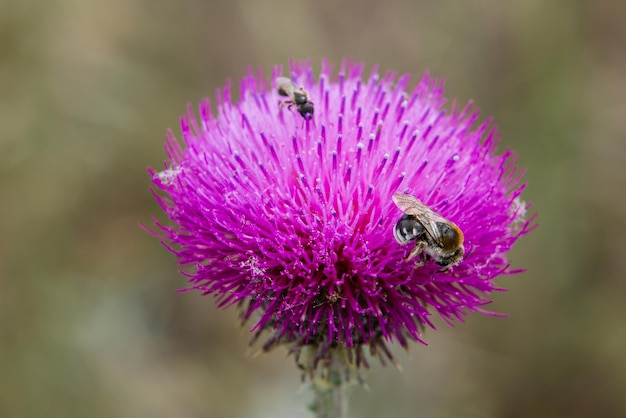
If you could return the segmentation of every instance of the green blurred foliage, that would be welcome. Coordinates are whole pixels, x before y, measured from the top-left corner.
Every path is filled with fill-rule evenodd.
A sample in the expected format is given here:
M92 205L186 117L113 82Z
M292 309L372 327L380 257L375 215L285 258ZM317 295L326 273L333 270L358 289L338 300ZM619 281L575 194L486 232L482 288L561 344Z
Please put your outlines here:
M626 305L622 300L626 291L626 169L626 45L626 2L541 1L507 2L480 0L471 2L394 0L388 1L206 1L120 0L106 1L32 0L0 4L0 417L306 417L307 391L298 390L299 374L284 351L253 357L234 310L219 311L210 297L172 292L186 285L172 256L138 226L160 212L150 193L146 166L159 166L165 156L162 146L166 128L176 128L186 104L211 95L229 78L236 80L251 66L269 71L272 65L310 56L318 69L322 56L336 62L347 56L416 77L426 69L447 79L447 96L464 102L475 98L485 117L493 114L502 134L501 146L517 149L529 184L524 197L533 202L541 227L520 241L510 256L513 265L528 272L499 281L509 292L494 295L493 310L510 313L509 319L472 315L465 324L428 333L429 348L413 345L410 356L397 352L405 372L375 365L367 377L372 392L357 388L352 397L352 417L626 417Z

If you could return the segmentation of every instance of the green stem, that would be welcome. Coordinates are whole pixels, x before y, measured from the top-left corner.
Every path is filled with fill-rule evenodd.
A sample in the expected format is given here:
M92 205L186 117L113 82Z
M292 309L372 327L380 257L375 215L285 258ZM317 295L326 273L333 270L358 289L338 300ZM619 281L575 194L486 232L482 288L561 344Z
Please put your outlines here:
M315 397L311 408L315 415L315 418L347 418L348 401L347 396L349 382L345 382L345 364L340 352L333 352L331 357L326 376L316 376L312 383Z

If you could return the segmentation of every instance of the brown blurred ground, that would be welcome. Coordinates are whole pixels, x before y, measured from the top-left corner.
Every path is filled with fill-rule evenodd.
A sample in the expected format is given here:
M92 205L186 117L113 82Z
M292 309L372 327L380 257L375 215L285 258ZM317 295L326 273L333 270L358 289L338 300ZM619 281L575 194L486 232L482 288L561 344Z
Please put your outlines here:
M495 295L494 309L510 313L508 320L473 315L466 324L427 335L431 347L412 346L410 357L397 353L405 371L376 367L368 376L371 393L358 389L353 396L352 417L626 417L626 240L626 25L626 2L608 1L585 2L532 0L523 2L477 1L266 1L40 1L0 2L0 417L305 417L306 392L297 390L299 375L283 351L257 357L247 355L247 334L237 328L235 311L218 312L210 298L171 292L185 284L171 255L136 225L159 211L148 190L150 182L145 168L163 161L163 135L168 127L175 128L187 102L197 102L223 85L226 78L239 79L249 65L267 70L291 57L312 57L317 69L322 56L336 62L345 56L418 77L426 69L447 79L447 97L476 100L485 116L493 115L503 134L501 147L510 146L520 153L520 163L528 168L526 197L540 214L540 228L521 241L510 256L514 267L528 267L528 273L499 281L511 291Z

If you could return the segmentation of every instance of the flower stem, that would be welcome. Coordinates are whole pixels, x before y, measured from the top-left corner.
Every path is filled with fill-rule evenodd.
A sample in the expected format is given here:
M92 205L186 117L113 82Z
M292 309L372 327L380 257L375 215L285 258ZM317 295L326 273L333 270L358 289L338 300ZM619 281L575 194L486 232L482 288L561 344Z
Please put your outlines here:
M316 376L313 380L312 384L314 391L314 399L310 409L315 413L315 418L346 418L348 406L348 386L350 383L345 380L345 364L340 352L334 352L331 356L329 365L326 371L326 376Z

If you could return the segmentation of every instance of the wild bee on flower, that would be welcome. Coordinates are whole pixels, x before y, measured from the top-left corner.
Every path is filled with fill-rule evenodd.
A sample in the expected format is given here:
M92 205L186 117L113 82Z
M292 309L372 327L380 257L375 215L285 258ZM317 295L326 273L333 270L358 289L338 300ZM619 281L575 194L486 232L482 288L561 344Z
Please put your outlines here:
M420 259L417 265L422 265L431 257L439 266L448 267L458 264L462 259L464 252L463 242L464 238L463 233L457 225L449 221L434 211L415 197L407 194L397 193L392 196L393 201L404 213L394 228L394 237L399 244L405 244L415 241L415 246L405 260L410 260L419 255Z
M289 78L283 77L277 77L276 82L279 95L290 98L289 99L281 102L280 106L282 107L287 104L290 110L292 106L296 107L303 118L312 117L314 112L314 105L309 99L308 94L302 87L298 88L296 86Z

